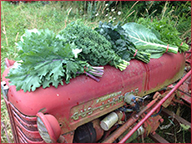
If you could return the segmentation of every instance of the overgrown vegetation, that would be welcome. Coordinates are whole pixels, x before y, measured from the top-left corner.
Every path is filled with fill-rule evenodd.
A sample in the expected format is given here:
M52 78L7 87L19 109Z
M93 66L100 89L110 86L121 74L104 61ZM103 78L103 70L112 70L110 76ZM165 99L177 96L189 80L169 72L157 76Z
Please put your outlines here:
M172 2L164 1L76 1L72 2L68 1L60 1L56 2L48 1L42 1L27 3L23 3L13 4L9 2L3 1L1 3L1 76L5 69L5 65L4 60L6 57L13 60L17 60L18 54L18 50L16 47L15 43L19 41L21 36L23 35L26 29L35 29L33 28L42 29L49 29L56 33L63 29L71 22L77 19L81 19L85 25L92 27L94 29L99 23L99 21L106 22L112 21L114 25L121 21L123 25L123 23L132 22L141 22L141 18L143 23L150 23L150 21L157 21L157 24L159 24L159 20L163 25L164 23L173 30L170 34L178 34L183 42L188 36L191 42L191 1L170 1ZM5 123L5 128L1 126L1 142L4 143L10 142L7 139L6 134L4 130L6 127L11 142L13 142L13 137L11 133L10 124L8 119L8 115L4 101L1 95L1 122ZM187 139L185 140L178 140L172 142L189 142ZM156 29L158 26L162 30L160 25L156 25ZM187 135L189 134L185 134L185 139ZM176 29L179 33L175 32Z

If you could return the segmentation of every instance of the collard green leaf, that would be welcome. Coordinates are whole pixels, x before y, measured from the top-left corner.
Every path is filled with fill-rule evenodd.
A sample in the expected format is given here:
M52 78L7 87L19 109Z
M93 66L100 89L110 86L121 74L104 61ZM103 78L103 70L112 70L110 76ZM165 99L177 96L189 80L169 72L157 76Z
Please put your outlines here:
M152 30L153 33L162 41L166 43L172 44L178 47L178 51L180 52L184 52L188 50L189 50L189 46L184 42L181 41L183 41L179 36L180 34L175 26L175 22L170 20L168 17L165 17L161 19L155 18L154 17L152 22L150 18L139 18L137 22Z
M131 22L122 26L125 30L127 35L130 39L130 41L134 43L134 44L138 50L141 50L145 52L146 49L147 51L151 53L151 57L155 58L159 58L159 56L160 56L167 51L168 52L176 53L178 52L178 48L177 46L173 46L170 44L166 44L157 38L157 34L154 34L151 30L147 28L142 25L132 22ZM163 51L157 55L153 55L153 50L154 50ZM149 51L152 50L151 52Z
M96 31L102 35L111 43L112 47L112 48L118 56L127 61L130 61L131 59L131 55L128 47L129 47L133 46L129 40L128 37L125 36L125 31L120 25L120 23L116 24L118 25L113 26L112 23L102 23L100 20L99 25L99 27L95 28Z

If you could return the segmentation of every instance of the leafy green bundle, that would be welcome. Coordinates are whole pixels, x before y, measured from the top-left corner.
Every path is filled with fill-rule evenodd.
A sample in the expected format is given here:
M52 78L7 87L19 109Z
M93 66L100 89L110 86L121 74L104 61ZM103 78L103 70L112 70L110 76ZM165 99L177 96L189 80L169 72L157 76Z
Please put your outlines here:
M174 45L178 47L178 51L180 52L184 52L188 50L189 50L189 46L184 42L181 41L183 40L179 37L179 33L180 34L176 28L175 26L174 28L175 22L169 20L171 19L165 17L159 20L156 18L155 18L152 20L148 18L139 18L137 22L139 24L141 24L147 28L149 28L152 32L156 34L157 38L162 40L165 43Z
M134 23L136 22L129 22L131 23L126 23L126 24L122 26L125 30L126 31L126 35L129 37L131 42L133 42L137 49L147 53L150 53L151 55L150 59L151 58L158 58L162 56L165 52L169 52L176 53L178 52L178 47L176 46L170 45L172 44L167 44L163 42L159 39L158 40L157 34L156 34L151 30L140 24Z
M61 31L60 31L59 35L61 35L66 41L70 43L74 43L74 44L78 49L82 49L82 51L79 55L79 56L82 60L86 60L89 61L90 64L96 66L102 65L103 66L107 64L109 64L118 68L122 71L123 70L129 65L129 62L126 61L122 59L118 56L112 48L112 46L110 42L108 41L101 35L94 30L86 26L82 23L80 21L76 21L69 24L66 28Z
M22 89L26 92L31 90L33 91L37 88L41 86L44 88L49 87L51 84L57 88L59 84L63 85L63 79L65 79L65 83L69 83L71 78L73 78L81 74L85 73L90 76L94 78L93 75L102 77L103 73L103 67L92 67L86 62L74 57L76 57L78 53L74 53L74 50L77 50L75 45L72 43L68 43L58 35L54 34L51 30L45 29L47 30L36 30L35 32L31 32L27 30L23 37L21 41L17 44L19 49L20 58L22 61L18 67L10 69L10 71L7 78L9 78L11 83L10 84L16 86L16 90Z
M118 56L119 56L123 59L127 61L129 61L132 59L138 59L146 63L148 63L150 60L150 53L145 53L147 52L137 50L135 46L130 40L130 39L126 34L126 32L120 24L119 22L117 25L113 26L112 23L105 23L99 22L99 27L95 28L96 31L102 35L112 44L112 48Z

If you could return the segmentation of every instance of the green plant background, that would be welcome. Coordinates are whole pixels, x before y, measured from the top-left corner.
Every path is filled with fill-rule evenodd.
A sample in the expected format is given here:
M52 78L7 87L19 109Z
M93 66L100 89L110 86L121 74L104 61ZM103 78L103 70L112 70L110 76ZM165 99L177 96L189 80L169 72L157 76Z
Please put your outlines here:
M106 22L113 21L114 24L116 24L120 21L124 23L129 22L137 22L141 17L147 20L154 20L152 19L163 20L161 19L169 20L168 24L173 26L178 30L180 38L185 39L189 36L189 40L191 40L191 1L173 1L169 2L163 1L72 1L40 1L28 3L20 2L12 3L8 1L1 1L1 76L5 68L5 64L4 59L7 58L14 60L17 60L18 54L18 50L15 45L20 39L26 29L31 29L35 28L40 29L44 29L48 28L56 33L65 28L67 24L78 19L82 19L85 25L89 26L94 28L98 26L99 21ZM8 115L4 101L1 94L1 141L3 143L13 142L13 137L11 132L9 120ZM179 141L174 141L172 142L182 143L185 141L183 140ZM5 128L10 139L8 140L5 132ZM152 141L145 139L144 142L152 142ZM2 125L3 121L4 127Z

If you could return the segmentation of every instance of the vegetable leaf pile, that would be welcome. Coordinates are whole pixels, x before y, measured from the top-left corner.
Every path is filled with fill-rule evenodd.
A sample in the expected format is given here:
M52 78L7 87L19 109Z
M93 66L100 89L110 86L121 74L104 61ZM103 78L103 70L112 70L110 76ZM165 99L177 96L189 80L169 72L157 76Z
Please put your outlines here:
M130 60L135 58L140 60L146 63L148 63L150 60L150 54L145 52L136 50L136 49L135 45L131 42L129 38L126 34L126 32L120 24L119 22L116 26L111 25L113 24L111 23L104 23L100 22L99 25L99 27L95 28L95 30L105 37L112 45L112 48L118 56L119 56L123 59L127 61L131 61Z
M131 55L130 50L129 52L128 46L130 46L134 47L134 45L129 41L128 37L125 36L125 32L123 28L119 25L121 24L119 23L115 26L112 25L112 23L102 23L100 20L99 25L99 27L95 28L96 31L102 35L112 44L112 48L115 52L118 55L125 60L130 61L132 56Z
M23 89L25 91L34 91L41 86L45 88L51 85L57 88L59 84L63 85L64 80L66 84L70 83L70 79L74 78L81 74L85 74L98 81L100 80L95 77L102 77L104 71L102 66L109 64L123 71L128 66L131 59L137 59L146 63L150 62L150 58L159 58L166 52L178 53L178 46L169 45L164 41L161 40L160 33L154 29L150 29L140 24L132 22L121 26L120 23L114 26L110 23L104 23L100 22L98 27L94 30L86 26L81 21L77 21L71 23L57 34L47 29L43 30L39 30L35 29L31 30L26 30L25 34L21 37L21 41L16 45L20 50L19 52L20 64L10 69L8 76L6 78L10 79L11 85L15 85L17 90ZM186 49L185 44L183 47L179 47L181 52Z
M95 71L93 70L98 68L97 67L93 68L85 61L80 60L74 58L74 54L72 50L76 47L74 45L72 42L71 44L67 43L57 35L47 29L45 30L40 30L37 32L32 32L26 31L25 35L23 36L23 40L18 43L18 47L20 48L20 58L22 61L20 65L16 68L12 68L9 73L7 78L11 79L10 80L12 85L15 85L17 90L23 89L25 92L30 90L34 91L34 90L42 85L44 88L49 87L51 84L57 88L59 84L63 85L63 79L65 79L65 83L69 83L71 78L73 78L80 74L91 71Z
M108 41L101 35L94 30L86 26L82 23L79 21L75 21L77 22L70 23L66 28L62 30L59 34L60 35L68 41L66 42L73 42L78 49L82 49L82 52L78 55L82 58L81 59L89 61L90 64L96 66L102 65L103 66L109 63L110 65L115 66L115 67L121 69L119 70L124 70L129 64L130 63L122 59L118 56L112 48L112 46L110 42Z

